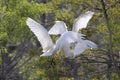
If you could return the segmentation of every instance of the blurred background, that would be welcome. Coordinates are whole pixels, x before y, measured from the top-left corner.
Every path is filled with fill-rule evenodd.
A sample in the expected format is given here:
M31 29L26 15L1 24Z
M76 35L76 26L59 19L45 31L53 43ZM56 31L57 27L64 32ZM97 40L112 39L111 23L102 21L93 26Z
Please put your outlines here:
M120 1L118 0L0 0L0 80L120 80ZM86 35L86 39L88 39L94 42L98 45L98 49L88 50L87 49L84 53L73 59L68 59L63 56L64 55L59 56L55 54L49 57L39 57L40 54L42 54L42 50L41 46L39 42L33 33L31 32L26 24L26 20L29 16L30 17L35 20L41 24L48 30L53 26L56 20L61 20L65 22L68 27L69 30L71 30L75 19L82 14L83 14L87 11L91 11L95 12L95 13L93 17L88 24L87 28L82 30L82 33ZM58 37L56 36L51 36L53 40L54 43Z

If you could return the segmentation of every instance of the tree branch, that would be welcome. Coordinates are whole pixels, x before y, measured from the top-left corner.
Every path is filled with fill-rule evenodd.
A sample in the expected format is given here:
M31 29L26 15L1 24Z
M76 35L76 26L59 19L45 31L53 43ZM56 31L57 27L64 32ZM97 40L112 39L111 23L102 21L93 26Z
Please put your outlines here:
M120 72L116 63L115 62L114 56L111 54L113 54L112 45L112 32L111 27L108 16L106 10L106 6L105 8L106 4L105 6L105 0L101 0L101 2L103 10L104 15L106 22L107 27L109 32L109 43L108 54L109 52L110 56L108 56L110 60L114 61L113 62L119 77L120 79ZM109 66L109 65L108 64L108 66Z

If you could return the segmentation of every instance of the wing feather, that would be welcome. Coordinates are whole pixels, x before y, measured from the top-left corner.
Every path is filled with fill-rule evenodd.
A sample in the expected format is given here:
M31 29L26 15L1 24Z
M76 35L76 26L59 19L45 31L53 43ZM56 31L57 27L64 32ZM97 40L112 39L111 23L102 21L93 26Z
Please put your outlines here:
M75 21L73 25L73 27L72 31L78 32L80 30L87 27L87 24L92 17L94 13L95 12L89 11L86 12L86 13L78 17Z
M56 21L56 25L55 23L51 29L50 29L48 33L52 35L54 35L63 34L66 30L67 32L67 27L65 23L62 21Z
M27 18L26 23L30 29L35 35L39 41L42 46L43 50L43 52L45 52L52 48L53 46L52 40L47 31L43 26L32 19L31 18Z

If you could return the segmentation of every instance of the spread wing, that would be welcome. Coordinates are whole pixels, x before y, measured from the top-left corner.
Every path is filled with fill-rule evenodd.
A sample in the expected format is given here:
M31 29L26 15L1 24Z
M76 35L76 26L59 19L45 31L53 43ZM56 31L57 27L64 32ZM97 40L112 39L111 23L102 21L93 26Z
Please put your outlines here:
M47 31L43 26L32 19L31 18L27 18L26 23L30 29L35 35L39 41L42 46L43 50L43 52L45 52L52 48L53 46L52 40Z
M73 25L73 29L71 30L77 32L83 28L86 28L87 26L87 24L92 17L94 13L95 12L89 11L86 12L86 13L78 17L75 21Z
M50 29L48 33L52 35L54 35L63 34L66 30L67 32L67 27L65 23L62 21L56 21L56 25L55 23L51 29Z

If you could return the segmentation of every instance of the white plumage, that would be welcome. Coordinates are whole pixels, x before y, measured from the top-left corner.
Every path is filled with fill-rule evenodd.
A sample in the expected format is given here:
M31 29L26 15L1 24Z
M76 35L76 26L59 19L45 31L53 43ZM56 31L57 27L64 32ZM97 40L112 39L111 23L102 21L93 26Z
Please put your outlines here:
M74 58L75 57L81 54L87 49L97 48L97 45L93 42L89 40L82 40L81 42L77 43L75 47L72 51L72 53L74 54Z
M67 27L65 23L62 21L56 21L56 25L55 23L51 29L50 29L48 33L52 35L55 35L62 34L67 31Z
M85 51L87 49L95 48L98 46L93 42L88 40L84 40L84 37L85 35L77 32L83 28L86 28L88 22L92 17L94 13L94 12L89 11L79 17L78 18L75 22L73 26L73 27L72 31L67 31L67 27L65 23L62 21L56 21L56 24L54 25L53 26L49 31L49 32L41 25L32 19L30 18L28 18L26 22L31 31L34 33L40 42L42 46L43 50L44 53L41 55L39 56L50 56L54 53L60 50L64 50L63 51L65 55L65 57L73 58L79 55ZM56 44L53 44L51 37L50 38L49 34L54 35L56 35L61 34L61 35L56 42Z
M52 40L47 31L44 27L32 19L31 18L27 18L26 24L27 24L30 29L36 36L42 46L43 50L43 52L45 52L52 48L53 46L53 44Z
M74 21L72 31L77 32L82 29L87 27L87 25L89 21L92 17L94 13L95 12L89 11L85 12L87 13L81 15ZM67 32L67 27L65 23L62 21L56 21L56 24L49 30L49 34L56 35L64 33L66 30Z
M72 31L78 32L80 30L87 27L87 25L89 21L92 17L94 13L95 12L89 11L86 12L86 13L78 17L75 21L73 25Z

